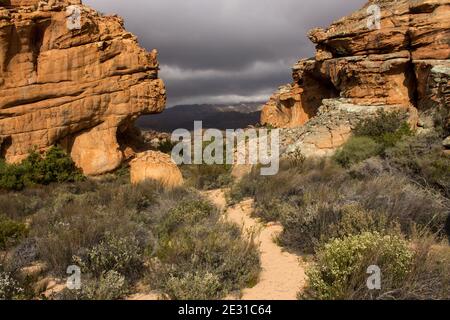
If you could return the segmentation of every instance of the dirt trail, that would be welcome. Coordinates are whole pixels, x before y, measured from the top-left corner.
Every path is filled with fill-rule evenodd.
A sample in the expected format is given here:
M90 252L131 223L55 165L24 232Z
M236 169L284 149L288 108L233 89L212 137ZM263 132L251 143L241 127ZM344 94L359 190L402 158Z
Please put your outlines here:
M265 225L250 216L253 210L253 200L247 200L229 208L226 208L226 202L223 190L216 190L206 193L206 194L213 203L226 211L226 217L231 221L244 226L244 230L253 230L257 231L256 240L260 247L262 270L258 284L255 287L243 290L241 300L295 300L299 291L304 286L306 277L304 270L304 264L300 256L286 252L274 242L274 238L283 230L280 224L271 224Z

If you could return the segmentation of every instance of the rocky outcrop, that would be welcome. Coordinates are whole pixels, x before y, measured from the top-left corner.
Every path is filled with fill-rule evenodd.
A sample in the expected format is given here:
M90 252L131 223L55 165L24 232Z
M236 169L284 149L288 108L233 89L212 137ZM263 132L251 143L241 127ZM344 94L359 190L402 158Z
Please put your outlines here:
M53 145L59 144L69 152L76 163L88 175L96 175L111 171L119 167L124 159L124 150L129 150L125 139L120 139L134 128L133 123L141 115L163 112L166 97L164 85L158 77L157 51L147 52L139 46L136 37L124 29L122 18L115 16L104 16L84 5L78 0L50 0L46 1L18 0L7 0L0 3L0 155L9 162L19 162L34 148L43 151Z
M283 86L272 96L261 112L261 124L281 128L285 128L296 127L304 124L317 114L317 110L321 105L322 100L326 98L336 97L338 93L328 79L322 76L317 67L318 66L313 59L299 61L293 68L293 75L294 83Z
M332 145L334 150L341 143L335 143L334 134L325 133L324 125L317 120L310 120L315 117L323 118L329 108L330 102L318 103L324 99L335 98L335 105L353 105L360 109L359 118L367 111L369 117L372 113L373 106L380 106L387 111L400 109L410 113L412 122L418 122L417 111L423 114L449 108L450 93L449 89L450 35L450 0L401 0L397 1L370 1L359 11L334 23L327 30L319 28L310 31L309 37L316 45L316 54L314 58L300 61L293 67L293 84L286 86L272 97L263 110L261 120L262 124L285 128L299 127L308 123L307 127L310 132L322 131L331 138L314 144L322 145L325 153ZM328 126L339 128L337 136L346 136L351 129L348 122L339 117L327 120ZM380 13L379 29L374 15L378 9ZM312 141L310 135L299 138Z
M337 148L341 147L348 139L351 135L352 129L356 127L358 123L370 116L374 116L380 112L400 111L404 110L404 106L400 105L378 105L355 105L344 99L325 99L318 111L317 115L303 126L298 128L283 130L281 136L282 153L288 155L294 155L299 150L304 157L325 156L331 156ZM417 121L417 114L416 109L412 108L405 113L405 120L409 119L414 122Z
M139 153L134 160L130 161L130 167L131 183L136 184L150 180L158 182L166 189L172 189L179 187L183 184L183 178L180 170L169 155L160 152L152 151L148 151L143 153Z

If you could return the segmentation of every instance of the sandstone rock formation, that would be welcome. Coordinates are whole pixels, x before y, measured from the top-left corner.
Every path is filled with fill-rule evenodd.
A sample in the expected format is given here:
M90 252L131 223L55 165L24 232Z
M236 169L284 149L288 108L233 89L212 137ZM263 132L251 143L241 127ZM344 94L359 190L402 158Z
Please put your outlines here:
M181 186L183 183L183 178L180 170L169 155L160 152L153 151L149 151L137 154L136 158L130 162L131 183L136 184L149 180L153 180L159 182L165 189L172 189Z
M124 150L130 150L122 136L133 130L134 121L141 115L163 112L166 96L163 82L158 77L157 50L149 53L139 46L135 36L124 30L122 19L116 16L104 16L89 7L82 5L80 0L50 0L44 1L22 0L1 0L0 5L0 155L9 162L21 161L33 147L42 151L57 143L67 149L78 166L88 175L97 175L117 169L124 159Z
M372 106L380 106L387 110L401 109L411 114L411 121L415 126L418 122L417 110L422 116L443 109L448 114L450 95L449 85L450 65L450 0L418 0L376 1L372 0L359 11L334 23L326 30L318 28L310 31L309 37L316 45L316 56L311 59L300 60L293 68L293 84L283 87L272 97L262 111L261 124L284 128L300 127L318 115L323 119L331 103L335 107L331 108L337 117L328 119L327 125L323 125L317 120L307 125L303 130L309 130L306 145L318 131L322 137L329 136L329 140L320 138L314 144L318 153L326 153L340 145L341 137L349 136L351 129L347 117L337 110L352 108L359 111L360 118L367 109L369 117L372 113ZM379 28L373 23L377 7L381 15ZM322 103L321 100L331 98L335 101Z
M316 116L300 128L284 130L281 135L282 145L285 146L283 153L288 154L294 154L296 150L300 150L303 156L309 157L316 156L329 156L333 154L335 150L344 144L351 135L352 129L362 120L370 116L375 116L378 112L382 110L386 112L393 111L402 111L405 107L401 105L378 105L357 105L338 99L324 99L320 108ZM412 119L417 119L415 110L411 108L409 118Z

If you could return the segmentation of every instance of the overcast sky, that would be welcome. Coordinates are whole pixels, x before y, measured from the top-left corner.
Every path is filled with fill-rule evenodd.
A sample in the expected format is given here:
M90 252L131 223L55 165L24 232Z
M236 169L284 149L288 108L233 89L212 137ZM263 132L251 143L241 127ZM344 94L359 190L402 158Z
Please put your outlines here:
M306 36L307 30L319 26L326 27L333 21L361 7L367 0L84 0L85 3L106 14L117 13L125 19L126 28L138 36L141 45L149 50L158 48L161 67L160 77L166 82L169 97L168 105L199 103L254 101L265 101L280 85L291 82L291 66L299 59L313 56L314 48Z

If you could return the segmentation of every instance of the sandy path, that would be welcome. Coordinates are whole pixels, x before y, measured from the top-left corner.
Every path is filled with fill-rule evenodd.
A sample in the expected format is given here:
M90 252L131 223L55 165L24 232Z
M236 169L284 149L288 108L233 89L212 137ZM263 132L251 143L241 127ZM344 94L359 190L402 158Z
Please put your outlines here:
M262 271L260 276L260 280L255 287L243 290L241 300L295 300L299 291L304 286L306 277L304 270L304 264L299 256L284 251L274 242L274 238L283 230L280 224L273 224L265 225L250 216L253 210L253 200L246 200L230 208L226 208L226 202L223 190L214 190L206 194L212 203L225 210L227 219L244 227L244 230L252 231L257 231L256 241L258 242L260 247Z

